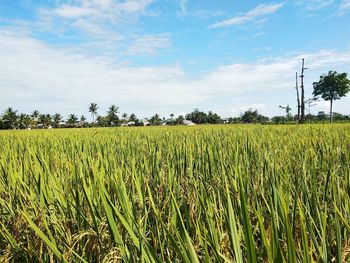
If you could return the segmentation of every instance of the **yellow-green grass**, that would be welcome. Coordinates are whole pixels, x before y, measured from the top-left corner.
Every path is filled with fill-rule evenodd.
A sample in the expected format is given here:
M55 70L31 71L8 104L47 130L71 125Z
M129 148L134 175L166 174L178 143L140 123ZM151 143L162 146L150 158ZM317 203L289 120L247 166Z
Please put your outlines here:
M240 125L228 126L164 127L11 131L0 132L0 262L227 262L345 262L350 260L350 124L337 125L283 126Z

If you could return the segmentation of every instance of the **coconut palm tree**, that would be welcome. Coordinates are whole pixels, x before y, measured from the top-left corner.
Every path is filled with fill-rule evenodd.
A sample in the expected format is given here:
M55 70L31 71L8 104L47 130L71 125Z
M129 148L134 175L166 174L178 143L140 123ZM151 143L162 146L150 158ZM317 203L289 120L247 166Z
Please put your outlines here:
M57 113L55 115L54 113L53 119L53 123L55 128L59 127L61 120L62 122L63 116L62 118L61 114Z
M17 111L13 110L13 109L11 106L4 111L2 118L4 125L7 129L13 129L17 127L17 121L18 117L17 115Z
M127 113L123 113L122 116L123 122L125 123L127 121L128 115Z
M18 118L18 125L20 129L24 129L28 128L29 124L30 126L31 120L31 119L29 115L22 113L21 113Z
M38 120L39 124L40 124L44 127L47 127L51 125L51 121L52 119L50 114L40 114L38 119L40 120Z
M118 112L119 114L118 109L120 108L114 105L111 105L109 108L108 113L107 111L107 115L108 123L111 125L113 125L117 123L119 119L118 118Z
M68 117L67 122L68 124L75 125L78 121L78 117L74 114L70 114Z
M95 122L95 118L97 114L97 111L99 107L98 107L97 103L91 103L89 107L89 111L91 114L93 119L93 123Z

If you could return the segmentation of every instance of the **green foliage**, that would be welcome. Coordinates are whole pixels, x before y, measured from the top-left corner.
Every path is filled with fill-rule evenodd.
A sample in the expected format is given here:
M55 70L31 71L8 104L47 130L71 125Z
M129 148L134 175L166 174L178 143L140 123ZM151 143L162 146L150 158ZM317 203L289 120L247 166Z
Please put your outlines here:
M346 95L350 90L350 81L347 77L347 73L338 73L335 71L329 71L327 75L325 74L320 76L320 80L313 83L313 95L317 100L320 96L324 101L330 101L330 120L332 123L332 115L333 101L338 100Z

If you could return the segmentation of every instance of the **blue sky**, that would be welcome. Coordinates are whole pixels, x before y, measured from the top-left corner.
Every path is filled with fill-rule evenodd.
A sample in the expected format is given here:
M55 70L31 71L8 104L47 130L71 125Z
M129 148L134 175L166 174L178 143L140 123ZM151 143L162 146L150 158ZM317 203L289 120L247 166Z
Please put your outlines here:
M306 81L307 97L311 96L313 82L318 80L320 74L333 70L350 73L350 12L350 0L238 1L234 0L33 0L0 0L0 111L11 105L22 112L30 112L37 108L40 112L51 113L60 112L65 115L71 113L84 114L89 117L87 107L90 102L97 102L103 115L111 104L119 105L121 112L135 113L140 117L150 116L156 112L166 116L172 113L176 115L191 111L195 106L205 111L212 110L224 116L236 116L249 108L255 108L267 116L282 114L278 106L289 104L296 114L295 81L295 72L300 71L301 58L305 58L307 68ZM349 96L335 103L334 110L346 114L350 114L350 102ZM310 111L328 110L328 103L320 102Z

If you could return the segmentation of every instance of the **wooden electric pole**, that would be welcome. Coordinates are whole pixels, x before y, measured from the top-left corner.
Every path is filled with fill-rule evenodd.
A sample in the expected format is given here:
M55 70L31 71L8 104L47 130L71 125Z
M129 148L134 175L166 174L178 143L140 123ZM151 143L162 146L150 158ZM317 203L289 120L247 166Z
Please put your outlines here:
M307 68L304 67L304 57L302 60L302 69L300 79L301 77L301 104L300 109L301 107L301 116L300 121L302 124L305 120L305 98L304 81L304 77L305 77L304 73Z
M297 120L299 123L300 119L300 101L299 92L298 77L298 72L296 72L296 84L295 88L297 93L297 113L298 111L297 116Z

